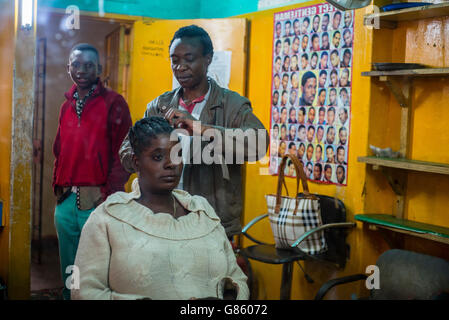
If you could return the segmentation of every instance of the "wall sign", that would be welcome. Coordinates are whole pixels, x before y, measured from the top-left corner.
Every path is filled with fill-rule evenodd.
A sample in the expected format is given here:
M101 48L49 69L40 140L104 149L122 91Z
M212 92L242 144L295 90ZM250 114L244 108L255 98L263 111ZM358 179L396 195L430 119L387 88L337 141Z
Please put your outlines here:
M352 90L353 40L353 23L354 11L340 11L331 5L326 3L274 13L274 28L272 72L270 143L270 174L278 174L281 157L286 153L295 153L302 162L307 176L311 181L332 184L346 185L348 173L348 153L350 126L350 115ZM291 164L286 166L285 175L295 177L295 171Z

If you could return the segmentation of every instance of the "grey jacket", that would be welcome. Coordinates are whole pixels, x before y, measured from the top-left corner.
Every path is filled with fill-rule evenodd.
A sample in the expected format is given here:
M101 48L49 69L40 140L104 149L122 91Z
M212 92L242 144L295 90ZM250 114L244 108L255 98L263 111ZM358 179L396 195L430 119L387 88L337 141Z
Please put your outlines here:
M260 120L253 114L250 101L237 93L220 87L214 80L210 79L210 95L202 112L199 119L203 124L211 126L221 135L223 145L221 163L205 164L185 164L183 176L184 189L193 195L200 195L206 198L216 211L228 236L240 233L241 229L241 217L243 206L243 190L242 167L243 161L235 161L240 159L255 161L261 159L266 153L269 141L269 136ZM161 115L161 106L178 108L180 88L171 91L163 94L149 103L144 116ZM120 156L122 164L127 171L131 172L135 171L132 164L132 150L127 136L120 149ZM248 129L262 129L259 133L255 133L257 143L249 143L244 134L233 136L228 134L230 128L239 128L245 133L249 133ZM233 145L233 157L224 158L226 149ZM202 143L202 150L209 142Z

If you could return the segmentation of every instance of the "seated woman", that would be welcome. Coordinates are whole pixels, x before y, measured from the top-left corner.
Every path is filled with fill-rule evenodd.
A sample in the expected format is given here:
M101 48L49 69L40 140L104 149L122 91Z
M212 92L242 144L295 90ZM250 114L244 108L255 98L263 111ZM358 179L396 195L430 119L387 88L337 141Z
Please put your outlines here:
M129 136L134 153L134 164L139 177L133 181L131 193L119 192L112 195L91 214L83 228L76 257L75 264L79 269L79 289L72 289L72 299L214 299L223 299L225 290L238 299L248 299L249 291L246 282L247 278L237 264L233 250L217 215L206 199L200 196L193 196L182 190L175 189L180 180L183 164L174 164L170 156L173 148L178 142L169 140L173 129L165 119L158 117L149 117L139 121L130 129Z

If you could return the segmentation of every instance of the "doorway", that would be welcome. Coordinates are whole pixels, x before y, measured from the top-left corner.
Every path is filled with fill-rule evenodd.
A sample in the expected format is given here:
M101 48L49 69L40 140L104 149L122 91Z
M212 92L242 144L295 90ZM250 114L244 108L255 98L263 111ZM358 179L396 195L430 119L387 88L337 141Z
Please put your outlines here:
M60 106L65 101L64 93L70 89L72 82L66 70L69 54L72 47L79 43L88 43L96 47L100 55L100 62L103 66L103 73L101 79L108 87L123 95L127 100L130 61L129 57L132 44L131 34L134 21L130 20L95 16L81 13L79 21L79 29L70 29L66 27L67 14L38 7L37 21L36 54L35 100L33 142L34 151L33 172L33 197L31 261L31 299L61 299L62 281L59 259L57 236L53 218L56 201L52 187L54 156L52 150L54 140L57 131Z

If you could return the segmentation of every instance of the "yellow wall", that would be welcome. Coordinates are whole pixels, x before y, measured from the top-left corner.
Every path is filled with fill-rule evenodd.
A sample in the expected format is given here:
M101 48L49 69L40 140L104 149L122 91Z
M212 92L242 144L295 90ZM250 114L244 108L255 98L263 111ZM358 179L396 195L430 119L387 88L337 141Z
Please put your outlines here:
M434 162L449 163L449 137L447 129L449 116L449 110L444 106L449 97L449 79L445 77L431 77L413 80L410 155L410 159ZM383 29L375 31L373 35L373 62L395 62L420 63L433 67L448 67L449 39L447 32L449 24L449 17L403 22L394 30ZM449 177L445 175L411 172L407 174L407 187L404 217L415 221L449 227L449 218L447 212L449 185ZM399 149L400 107L385 85L376 80L372 80L371 95L370 127L369 142L382 148L390 146L394 149ZM366 183L367 189L365 208L367 212L391 213L394 205L394 193L382 175L368 167ZM443 257L449 259L449 252L447 245L407 236L403 238L404 248ZM371 243L381 241L375 233L367 231L366 236Z
M8 276L9 246L9 224L5 222L9 221L10 191L10 165L11 143L11 125L12 109L13 75L14 47L15 47L14 34L14 23L15 19L14 12L14 2L10 1L1 1L0 5L0 39L1 57L3 65L0 69L0 104L1 108L0 127L0 149L2 152L0 159L0 198L3 202L3 222L4 228L0 229L0 277L6 281Z
M370 80L360 76L361 72L370 69L370 52L366 50L366 44L370 45L371 37L371 32L362 26L363 11L357 10L355 16L355 30L353 66L350 144L348 159L348 182L347 187L340 187L333 185L323 185L309 182L310 192L339 197L345 204L347 209L347 219L353 221L354 214L363 212L365 166L357 161L357 157L366 153L368 133L369 96ZM250 20L251 26L249 53L248 86L248 98L252 101L255 112L268 129L270 124L270 100L273 27L273 13L299 7L306 7L323 1L312 1L303 4L243 15ZM348 234L348 242L351 246L350 259L344 271L337 272L332 268L314 263L306 263L306 270L315 281L314 285L306 282L300 269L295 264L292 291L292 299L309 299L313 298L321 284L326 280L338 276L355 273L365 270L364 263L360 259L365 243L360 228ZM277 177L259 175L260 166L255 164L247 164L246 169L244 220L244 225L255 217L266 212L266 203L263 195L276 192ZM259 281L259 299L279 299L279 292L282 267L278 265L271 265L253 262L255 273ZM267 220L252 228L250 234L264 241L273 243L270 226ZM329 297L343 299L347 297L353 292L359 292L360 285L356 284L331 293ZM287 185L290 192L295 192L295 179L288 178ZM243 240L243 247L253 244L248 240Z
M401 24L396 30L370 30L362 25L365 9L359 9L355 15L355 27L352 100L348 176L348 187L339 187L308 183L312 192L335 196L345 202L348 220L353 221L354 214L365 213L393 213L395 197L384 176L357 162L357 157L369 154L369 143L383 148L390 146L394 149L399 149L400 108L386 87L373 80L361 76L361 72L371 70L371 62L408 62L423 63L435 67L447 67L449 45L447 32L449 17ZM417 79L413 95L412 138L411 159L449 163L448 110L444 104L449 98L449 82L447 78ZM251 23L248 80L248 94L257 115L268 128L270 115L271 55L273 32L273 13L296 7L290 7L244 15ZM386 242L376 233L358 223L357 229L349 234L348 242L351 247L350 259L345 269L339 272L315 263L306 263L306 269L315 280L315 284L307 283L299 269L295 266L291 299L312 299L321 284L330 278L364 271L367 265L374 264L379 255L388 249ZM449 177L422 173L409 173L405 218L449 227L449 218L445 209L448 203ZM244 224L266 211L264 195L275 192L277 177L259 176L259 166L248 164L246 176ZM259 298L278 299L281 276L281 266L254 263L255 274L259 280ZM404 235L404 248L448 258L447 245ZM344 299L349 298L351 293L367 294L361 282L334 290L329 294L329 298ZM269 223L254 227L252 234L262 240L272 242ZM289 190L294 190L294 180L290 179L288 184ZM308 6L320 2L314 1L301 5ZM244 246L253 244L245 239Z
M346 204L348 220L353 220L353 214L363 212L364 200L365 165L357 162L356 157L367 153L370 79L360 77L361 71L370 70L371 54L364 49L371 44L371 31L362 27L363 12L359 10L356 14L356 18L353 77L352 115L350 149L348 157L349 168L348 187L340 187L310 183L311 192L336 196ZM200 24L208 20L182 21L149 20L135 23L130 89L130 105L133 121L141 118L148 102L162 93L171 89L172 77L168 53L168 44L176 29L193 22ZM241 16L249 21L249 39L246 87L246 94L231 80L230 88L244 94L251 100L255 113L268 129L270 124L270 99L273 26L273 15L275 11L281 11L300 6L296 5L278 9L253 13ZM295 265L292 295L292 299L305 299L312 298L324 280L340 275L356 273L365 270L365 265L375 263L377 254L369 254L366 259L361 260L362 252L367 245L360 227L349 235L348 240L351 246L351 254L349 262L345 270L338 272L331 268L310 263L306 263L306 269L315 280L313 285L307 283L299 270ZM266 211L264 194L275 192L277 177L260 175L260 169L267 168L257 164L247 164L246 171L243 224ZM273 266L253 262L256 276L259 281L259 299L278 299L281 273L281 266ZM239 42L232 44L216 36L213 26L217 24L215 19L213 24L203 25L211 34L216 50L223 50L224 44L238 52L244 45ZM273 242L269 224L264 222L251 231L257 237L268 242ZM359 283L329 295L335 298L349 297L350 292L358 292L362 289ZM154 57L143 53L142 48L149 45L160 47L162 56ZM232 76L240 72L241 68L233 65ZM294 190L294 180L289 178L288 185L290 190ZM313 1L300 5L305 7L322 1ZM245 246L252 243L248 241L243 242ZM156 40L152 44L148 40Z
M431 19L426 21L403 23L395 30L369 30L362 25L365 9L356 10L353 68L350 143L348 162L348 187L309 183L310 190L315 193L336 196L346 204L348 220L352 221L355 214L367 212L392 213L394 196L384 177L357 161L358 156L369 154L369 144L398 149L399 107L386 88L374 80L360 76L361 72L371 69L371 62L419 62L437 66L447 66L447 56L449 48L448 18ZM449 99L449 80L441 78L415 80L416 89L413 93L413 143L411 155L415 159L449 163L447 125L449 111L443 103ZM300 5L296 5L277 9L253 13L241 16L250 22L246 89L244 84L240 87L252 102L255 113L268 129L270 113L271 59L274 12L286 10ZM351 247L350 259L345 269L337 272L332 268L314 263L306 263L306 269L315 281L314 285L307 283L299 269L295 265L292 292L292 299L312 299L322 282L337 276L363 272L368 264L374 264L379 254L388 248L378 233L368 230L359 223L356 230L350 232L348 242ZM420 173L410 173L407 197L406 218L449 227L449 217L445 212L449 187L449 177ZM163 44L164 61L157 64L142 64L136 50L142 46L142 37L135 37L132 65L130 105L133 121L142 117L147 102L171 87L171 76L168 54L168 43ZM0 125L0 147L6 156L0 157L0 198L5 201L5 212L9 213L10 184L11 118L12 92L12 67L0 69L2 83L0 95L2 110ZM244 223L265 212L266 208L264 195L275 191L277 177L260 175L260 168L266 168L258 164L247 164L245 174ZM3 1L0 13L2 60L5 66L12 66L14 59L14 9L10 2ZM253 262L253 268L259 283L259 299L278 299L281 274L281 267ZM405 247L417 251L448 257L447 246L406 236ZM0 276L7 278L8 245L8 225L0 233ZM332 291L328 298L341 299L349 298L350 293L366 293L361 282ZM254 236L268 242L273 242L269 224L265 221L251 230ZM166 27L163 34L164 39L170 39L177 27ZM289 190L294 190L294 179L289 179L288 184ZM308 6L323 1L312 1L301 5ZM243 240L243 246L250 245L251 241ZM182 25L183 21L176 21L176 26ZM151 24L156 20L145 20Z
M131 66L130 95L129 104L133 122L141 118L145 112L147 103L166 91L172 90L172 75L168 48L173 35L180 27L192 24L198 25L206 29L212 38L215 51L232 51L231 68L232 69L229 88L243 95L245 90L245 71L246 55L244 50L246 45L245 41L246 23L243 19L201 19L197 20L147 20L135 22L133 30L133 44Z
M232 51L231 64L231 74L229 84L229 88L243 95L246 87L245 77L246 51L247 40L246 33L246 21L242 19L208 19L186 20L172 20L144 19L134 23L132 34L131 62L129 88L129 98L128 102L133 123L143 117L147 104L161 94L172 89L172 74L169 55L169 44L175 32L183 26L195 24L206 29L211 37L215 51ZM130 191L132 182L137 175L132 174L124 190Z

